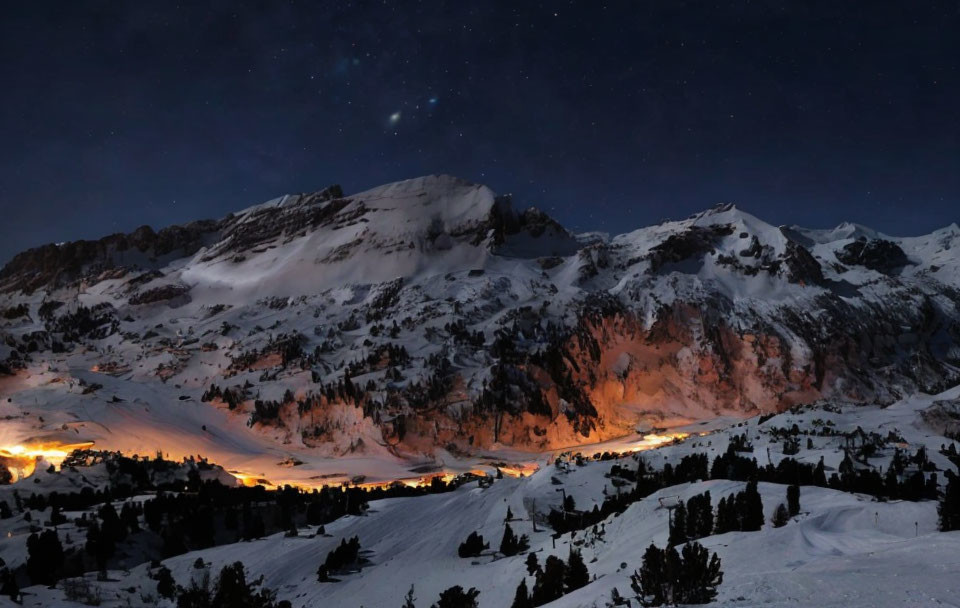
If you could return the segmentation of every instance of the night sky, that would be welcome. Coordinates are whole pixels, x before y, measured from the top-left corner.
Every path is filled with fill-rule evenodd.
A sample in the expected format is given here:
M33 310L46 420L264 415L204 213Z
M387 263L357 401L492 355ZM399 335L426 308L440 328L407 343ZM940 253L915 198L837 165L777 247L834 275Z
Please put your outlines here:
M339 182L348 193L425 173L451 173L513 194L520 206L538 205L573 230L624 231L731 200L773 224L794 223L823 228L851 219L897 235L918 234L960 220L960 2L946 2L739 2L716 7L699 2L550 3L512 2L245 3L234 0L177 7L171 2L8 2L0 19L0 214L0 263L25 247L222 215L285 193L315 190Z

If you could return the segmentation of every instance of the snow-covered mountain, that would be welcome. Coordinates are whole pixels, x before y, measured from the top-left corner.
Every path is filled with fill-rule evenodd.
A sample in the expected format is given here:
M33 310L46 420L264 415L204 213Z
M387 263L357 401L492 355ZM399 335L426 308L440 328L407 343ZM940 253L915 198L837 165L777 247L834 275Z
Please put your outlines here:
M609 440L645 428L671 426L718 416L744 417L823 399L889 403L915 391L938 392L960 381L960 230L955 224L923 237L896 238L851 223L827 230L772 226L730 204L617 236L572 234L536 208L521 211L487 188L447 176L428 176L346 196L336 185L314 194L284 196L217 220L31 249L18 255L0 271L0 415L5 417L0 444L15 445L39 438L146 454L161 449L175 457L200 453L234 470L286 481L401 478L434 467Z

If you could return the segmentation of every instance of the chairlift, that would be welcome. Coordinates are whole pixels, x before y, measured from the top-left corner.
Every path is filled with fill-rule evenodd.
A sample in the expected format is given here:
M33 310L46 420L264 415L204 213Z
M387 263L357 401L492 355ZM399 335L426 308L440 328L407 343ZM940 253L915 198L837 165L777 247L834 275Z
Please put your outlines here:
M682 504L681 496L668 496L664 497L658 497L659 507L657 508L661 509L665 508L669 510L675 509Z

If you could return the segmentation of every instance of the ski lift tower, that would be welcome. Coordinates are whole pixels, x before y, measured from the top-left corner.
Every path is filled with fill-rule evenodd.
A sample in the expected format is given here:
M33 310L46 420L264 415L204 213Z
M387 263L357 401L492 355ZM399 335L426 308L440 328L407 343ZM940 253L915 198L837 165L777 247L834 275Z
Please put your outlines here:
M674 510L679 507L682 503L680 496L669 496L658 498L659 508L668 510L669 524L672 529L672 518Z

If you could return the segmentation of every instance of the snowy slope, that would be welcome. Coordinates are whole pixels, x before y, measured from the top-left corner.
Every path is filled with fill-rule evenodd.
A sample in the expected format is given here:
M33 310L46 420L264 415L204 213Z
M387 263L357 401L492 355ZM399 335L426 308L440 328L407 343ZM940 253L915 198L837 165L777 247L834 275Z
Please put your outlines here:
M830 230L776 227L730 204L617 236L573 235L537 209L520 210L488 188L447 176L427 176L346 195L336 186L312 194L286 195L217 220L29 250L17 256L0 273L0 443L13 446L42 438L146 454L161 449L175 459L200 453L232 470L278 482L313 483L365 475L368 481L415 477L424 466L464 471L506 455L526 463L544 451L632 436L636 428L667 427L723 416L743 417L825 399L888 404L917 391L938 392L960 381L960 232L955 225L922 237L894 238L849 223Z
M412 583L421 606L429 606L443 589L455 584L479 589L482 608L508 606L525 571L525 556L501 557L492 550L473 560L456 557L457 546L472 530L497 546L508 506L518 520L511 524L517 533L528 534L541 563L551 554L566 558L571 542L582 552L593 582L547 606L570 608L605 606L613 587L630 596L629 576L639 565L648 544L666 545L669 519L658 498L687 498L709 490L714 503L744 488L744 482L713 480L670 486L630 506L624 513L606 519L601 536L588 530L553 538L542 523L535 533L530 520L533 509L542 514L560 504L559 488L575 498L579 509L588 509L614 489L606 475L614 464L635 466L630 459L586 462L582 465L547 463L530 478L496 480L488 489L470 483L451 493L374 502L365 516L347 516L326 527L326 535L314 537L305 529L297 539L281 535L182 555L164 561L182 585L199 572L192 566L199 556L213 573L237 559L294 606L398 606ZM950 606L956 595L960 533L937 533L936 502L878 501L866 496L804 485L801 489L801 513L780 529L767 523L760 532L732 532L700 540L722 558L724 576L715 606ZM693 453L722 454L731 436L746 434L761 465L785 457L771 429L796 425L815 442L812 448L803 447L795 458L811 463L823 457L830 472L843 457L844 434L859 429L884 435L892 430L903 437L901 448L910 452L924 446L938 470L956 469L937 452L946 439L925 423L921 413L936 403L960 398L956 389L944 394L906 399L887 407L829 404L800 408L763 420L755 418L726 427L709 424L695 426L715 429L679 443L635 454L657 469ZM340 539L357 535L370 562L358 573L342 576L337 583L317 583L315 570ZM155 586L146 564L123 571L110 571L108 582L100 583L105 606L118 606L152 592ZM24 606L65 606L61 590L31 587ZM759 488L768 522L776 506L785 500L786 486L761 482ZM888 467L893 446L870 459L872 467ZM817 434L825 425L833 429L834 435ZM601 447L627 449L629 442Z

